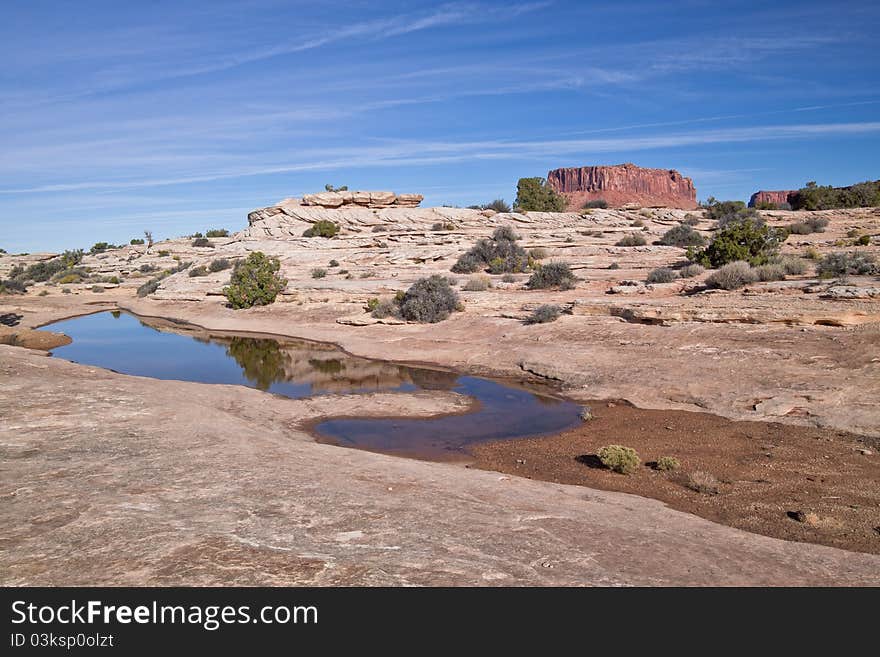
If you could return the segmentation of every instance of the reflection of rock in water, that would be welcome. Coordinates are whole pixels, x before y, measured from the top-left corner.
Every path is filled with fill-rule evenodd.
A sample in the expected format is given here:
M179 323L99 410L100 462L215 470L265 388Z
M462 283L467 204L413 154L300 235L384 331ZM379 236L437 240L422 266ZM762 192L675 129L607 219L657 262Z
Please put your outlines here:
M423 389L430 390L450 390L456 386L459 375L453 372L437 370L415 368L411 369L406 368L412 383Z
M282 351L277 341L270 339L261 339L232 337L227 346L227 355L235 359L242 369L244 376L259 389L265 391L274 383L283 381L287 379L285 367L289 360L289 356Z
M315 371L326 374L337 374L346 369L345 365L338 359L330 359L326 360L314 359L309 359L309 363Z

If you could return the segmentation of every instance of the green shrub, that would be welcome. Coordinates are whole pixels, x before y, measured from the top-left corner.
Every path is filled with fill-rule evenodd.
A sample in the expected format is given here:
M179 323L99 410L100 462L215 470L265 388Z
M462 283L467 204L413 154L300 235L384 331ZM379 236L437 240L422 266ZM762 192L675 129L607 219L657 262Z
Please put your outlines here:
M159 250L158 252L158 256L162 257L166 257L170 255L170 251L166 250Z
M320 237L331 238L337 235L339 231L339 226L333 222L328 220L319 220L303 233L303 237Z
M400 313L405 320L427 323L434 323L444 320L458 307L460 302L457 294L451 287L446 279L438 275L434 275L428 278L423 278L417 281L406 291L400 303Z
M678 274L680 278L692 278L701 275L705 270L703 266L696 263L692 263L682 267L678 270Z
M757 276L759 281L765 282L776 281L780 281L785 279L785 268L780 264L766 264L755 267L754 271Z
M598 458L602 463L606 467L620 474L630 474L636 471L641 463L640 459L636 451L631 448L618 445L609 445L601 448L597 453Z
M230 268L232 265L228 259L224 258L220 258L212 261L208 268L210 272L216 272L223 271Z
M726 217L756 216L757 212L751 208L747 208L745 203L741 201L720 201L710 198L707 202L705 213L707 218L713 220L720 221Z
M201 238L204 238L204 235L200 232L195 232L188 237L197 239Z
M862 235L854 240L854 245L859 246L866 246L870 245L871 241L871 237L868 235Z
M471 277L465 284L462 289L466 291L485 291L491 287L491 279L485 275Z
M155 271L159 268L152 264L144 264L139 267L138 271L145 274L150 273Z
M656 284L671 283L679 277L676 271L672 269L663 267L655 269L650 272L646 279L647 283Z
M781 266L786 275L802 275L807 271L808 267L807 263L804 259L794 256L782 256L784 257L772 259L771 264L777 264Z
M616 270L620 269L620 265L616 262L612 262L608 267L609 270Z
M629 234L616 242L615 246L624 247L645 246L646 242L645 238L638 234Z
M820 210L840 208L869 207L880 205L880 181L867 181L847 187L837 188L829 186L819 186L812 181L793 195L791 205L795 210Z
M536 324L549 323L555 321L560 315L562 310L560 306L552 304L544 304L537 307L525 321L526 324Z
M232 307L236 309L249 308L253 306L267 305L273 303L278 294L286 285L288 281L279 274L280 263L277 258L270 257L261 252L253 252L245 259L237 263L232 272L229 285L223 291Z
M371 312L377 308L380 302L378 298L369 298L364 309L368 312Z
M188 276L192 278L197 277L201 277L209 275L208 269L204 266L198 266L189 270Z
M550 262L536 267L526 284L529 289L541 289L558 288L562 290L567 290L573 288L577 280L567 263L561 262Z
M692 226L682 223L668 230L659 240L659 244L669 246L674 246L684 248L697 246L696 247L705 245L705 238L697 231Z
M341 265L340 264L337 260L333 259L331 259L328 264L329 267L338 267Z
M326 277L327 273L327 270L322 268L315 268L311 270L311 277L314 279L320 279Z
M745 261L755 266L767 263L777 253L780 243L785 239L786 233L771 228L765 224L748 218L744 219L732 220L718 230L711 242L705 249L697 250L692 247L688 249L688 258L707 267L719 267L728 263L738 261Z
M348 186L344 185L339 187L335 187L331 184L325 184L325 191L330 192L339 192L348 191Z
M192 245L193 247L206 248L215 248L215 246L208 238L200 237L193 240Z
M680 469L680 462L677 458L670 456L662 456L656 460L655 469L662 471L672 471Z
M70 288L62 288L62 290L61 290L63 294L71 294L72 292Z
M526 212L531 211L554 212L560 212L564 211L566 203L565 199L549 186L544 178L538 177L519 179L517 186L516 210Z
M758 278L757 274L753 268L746 261L735 261L724 265L712 273L706 280L706 284L712 288L718 288L726 290L732 290L740 288L748 284L756 282Z
M134 238L130 240L130 245L144 245L145 242L143 238Z
M493 210L499 213L507 213L511 212L511 207L502 199L495 199L490 203L483 206L482 205L482 209Z
M83 280L84 276L78 273L63 273L53 280L60 284L69 284L78 283Z
M608 207L608 203L604 199L600 199L590 200L585 203L582 207L585 209L604 209Z
M209 238L221 238L229 236L229 231L226 229L210 229L206 231L205 236Z
M160 284L163 277L157 277L152 279L151 279L138 287L137 292L137 296L142 298L147 296L155 292L158 288Z
M548 255L547 249L540 247L534 247L528 251L528 256L533 260L541 260L547 257Z
M115 248L114 245L107 242L97 242L90 248L90 253L94 255L95 254L102 253L108 250Z
M13 278L24 282L29 281L40 282L44 282L63 272L73 269L81 262L84 252L80 249L75 251L69 250L65 251L60 255L46 261L37 262L25 268L20 265L9 272L9 278Z
M23 281L15 279L8 279L6 280L0 280L0 294L22 294L26 293L27 289L26 285Z
M869 275L878 271L874 258L870 253L855 251L846 253L839 252L826 255L817 266L817 272L820 278L830 278L851 275Z
M510 226L502 226L495 229L490 239L482 239L466 253L461 256L451 269L455 273L473 273L480 270L490 270L493 274L525 272L529 265L529 256L517 242L520 238Z
M371 311L371 316L378 319L383 319L389 317L400 317L400 306L392 300L385 300L379 301L377 298L375 307Z
M105 292L105 288L103 286L99 285L95 285L91 287L91 291L94 293L103 293Z

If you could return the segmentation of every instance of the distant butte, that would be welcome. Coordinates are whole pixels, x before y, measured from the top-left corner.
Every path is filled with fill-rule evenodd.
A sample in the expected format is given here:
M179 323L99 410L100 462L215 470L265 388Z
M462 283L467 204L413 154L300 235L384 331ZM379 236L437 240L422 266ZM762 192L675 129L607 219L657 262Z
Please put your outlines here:
M639 167L631 163L618 165L560 168L548 172L547 181L550 186L566 198L568 211L578 210L588 201L601 199L607 202L609 207L664 207L686 209L697 209L696 191L691 178L685 177L673 169L660 169Z

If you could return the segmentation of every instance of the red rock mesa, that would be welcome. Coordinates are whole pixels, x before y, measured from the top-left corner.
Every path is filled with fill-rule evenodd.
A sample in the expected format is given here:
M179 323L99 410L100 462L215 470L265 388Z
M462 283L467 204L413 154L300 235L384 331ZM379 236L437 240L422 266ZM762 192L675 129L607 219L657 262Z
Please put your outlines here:
M579 210L587 201L604 199L610 207L634 206L639 207L666 207L686 209L694 209L698 207L695 188L692 179L682 176L677 170L644 168L628 163L622 165L563 168L550 171L547 177L548 183L552 188L566 197L568 210Z

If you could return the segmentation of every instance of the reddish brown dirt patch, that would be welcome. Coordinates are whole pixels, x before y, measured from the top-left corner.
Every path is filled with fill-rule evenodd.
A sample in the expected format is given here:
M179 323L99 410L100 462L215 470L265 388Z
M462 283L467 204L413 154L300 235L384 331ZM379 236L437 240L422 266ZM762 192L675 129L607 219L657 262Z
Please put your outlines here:
M470 466L536 479L630 493L661 500L673 508L740 529L787 540L816 543L861 552L880 553L880 461L876 440L838 431L758 422L735 422L712 414L637 409L624 403L589 403L595 418L576 429L555 436L481 444L471 449L476 461ZM644 464L665 456L675 456L681 463L680 471L662 473L645 464L633 475L619 475L601 467L595 455L601 446L616 443L636 449ZM688 474L699 470L718 478L718 495L699 493L685 487ZM804 522L793 518L799 511Z

